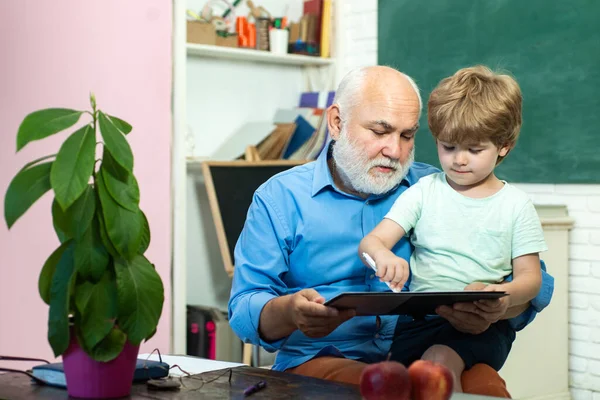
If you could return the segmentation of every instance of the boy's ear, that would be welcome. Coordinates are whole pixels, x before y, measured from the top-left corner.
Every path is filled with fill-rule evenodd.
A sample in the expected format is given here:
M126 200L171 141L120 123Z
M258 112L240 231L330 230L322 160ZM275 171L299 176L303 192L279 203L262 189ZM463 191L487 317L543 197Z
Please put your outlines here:
M327 110L327 115L326 113L328 128L329 132L332 139L336 141L339 139L340 132L341 130L341 126L340 109L338 104L332 104Z
M499 156L504 157L507 155L512 148L512 146L508 145L503 146L505 147L500 148L499 152Z

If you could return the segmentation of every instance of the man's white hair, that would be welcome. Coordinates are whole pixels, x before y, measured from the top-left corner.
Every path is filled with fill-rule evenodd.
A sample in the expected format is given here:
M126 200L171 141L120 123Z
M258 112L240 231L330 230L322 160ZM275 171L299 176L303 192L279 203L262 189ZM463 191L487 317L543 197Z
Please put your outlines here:
M345 75L341 81L336 92L333 102L334 104L338 104L340 111L340 118L345 122L347 114L356 104L360 97L359 95L368 71L372 67L361 67L352 70ZM419 119L420 119L423 106L419 88L415 82L410 76L398 71L403 76L407 79L417 95L419 103Z

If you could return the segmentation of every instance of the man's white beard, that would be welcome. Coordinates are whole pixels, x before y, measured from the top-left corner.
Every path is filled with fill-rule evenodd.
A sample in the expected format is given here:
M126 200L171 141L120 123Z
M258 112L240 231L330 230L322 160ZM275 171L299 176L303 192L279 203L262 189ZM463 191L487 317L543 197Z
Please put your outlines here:
M410 167L414 161L414 146L407 161L404 165L398 161L382 156L372 160L369 159L365 151L357 146L355 142L348 139L346 129L342 129L339 138L334 145L332 154L336 168L344 184L350 187L360 193L377 195L387 193L399 184L406 175ZM393 168L392 172L380 172L375 168L373 168L379 166Z

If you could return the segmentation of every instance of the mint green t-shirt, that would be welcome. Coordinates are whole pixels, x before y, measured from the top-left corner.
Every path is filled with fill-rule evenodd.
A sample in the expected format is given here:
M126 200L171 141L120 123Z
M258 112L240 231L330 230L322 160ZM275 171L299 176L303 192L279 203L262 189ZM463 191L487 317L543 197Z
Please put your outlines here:
M492 196L477 199L466 197L457 192L448 184L444 173L437 173L422 178L399 197L385 217L398 223L406 232L415 248L410 260L411 278L410 291L459 291L472 282L498 283L512 272L511 260L520 256L547 250L540 221L533 205L527 194L504 181L504 187Z

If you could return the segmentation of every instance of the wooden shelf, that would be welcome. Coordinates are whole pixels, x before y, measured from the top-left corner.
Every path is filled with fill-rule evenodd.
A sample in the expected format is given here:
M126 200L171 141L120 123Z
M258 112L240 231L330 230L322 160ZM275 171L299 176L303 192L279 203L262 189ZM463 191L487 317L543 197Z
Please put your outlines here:
M257 62L275 64L303 66L321 66L332 65L335 59L293 54L276 54L266 51L238 48L234 48L218 46L198 44L194 44L186 43L187 55L195 57L204 57L216 59Z

